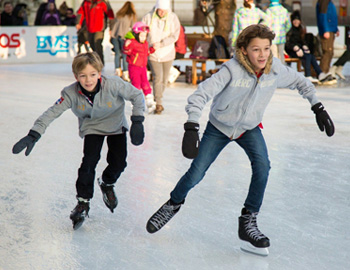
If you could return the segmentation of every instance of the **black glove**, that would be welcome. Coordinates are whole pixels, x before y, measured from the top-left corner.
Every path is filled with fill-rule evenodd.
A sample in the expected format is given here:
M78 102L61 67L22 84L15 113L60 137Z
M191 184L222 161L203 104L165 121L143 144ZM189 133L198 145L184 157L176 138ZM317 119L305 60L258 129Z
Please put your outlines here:
M37 132L33 130L30 130L27 136L23 138L14 145L12 151L14 154L18 154L19 153L25 148L27 148L25 152L25 155L28 156L32 150L36 142L40 139L41 135Z
M184 126L185 131L182 143L182 152L185 157L190 159L194 159L198 154L199 146L200 142L199 137L199 125L198 123L186 122Z
M144 128L142 123L144 120L144 116L131 116L132 125L131 126L130 131L130 135L132 144L136 145L140 145L143 143L144 137Z
M320 130L322 131L326 130L326 133L329 137L333 135L335 131L335 128L333 123L330 117L326 111L324 110L324 106L320 102L312 106L311 110L315 113L316 117L316 121L318 125Z

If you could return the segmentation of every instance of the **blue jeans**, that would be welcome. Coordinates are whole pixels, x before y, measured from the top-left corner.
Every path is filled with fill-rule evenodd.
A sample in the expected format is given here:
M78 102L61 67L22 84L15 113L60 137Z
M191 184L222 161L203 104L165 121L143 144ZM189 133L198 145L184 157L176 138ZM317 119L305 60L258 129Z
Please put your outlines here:
M128 64L126 61L126 56L123 52L122 54L122 49L124 44L124 40L119 36L116 38L111 38L111 43L113 44L114 48L115 56L114 60L116 69L121 67L120 62L120 57L122 57L122 69L123 71L127 71L128 69Z
M270 167L270 163L268 156L267 148L263 136L259 127L254 128L254 129L247 131L239 138L234 141L244 149L250 160L252 169L252 175L248 195L245 201L244 205L246 209L252 212L259 212L262 203L265 190L267 183ZM217 129L216 129L209 121L200 144L198 156L193 161L188 171L181 178L171 193L171 200L176 203L180 203L183 202L189 191L202 180L207 170L226 145L233 141Z

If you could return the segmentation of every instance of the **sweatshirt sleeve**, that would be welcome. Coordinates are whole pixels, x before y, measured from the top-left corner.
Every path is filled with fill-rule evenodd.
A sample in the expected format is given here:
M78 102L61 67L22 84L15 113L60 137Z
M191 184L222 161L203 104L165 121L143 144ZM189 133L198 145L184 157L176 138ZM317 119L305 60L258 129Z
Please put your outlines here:
M224 90L227 85L231 80L232 77L228 67L227 68L224 64L219 71L213 75L208 79L201 83L199 85L197 89L193 94L188 97L188 103L185 108L188 115L188 122L198 123L202 113L202 111L206 104L219 93Z
M119 80L122 82L118 84L119 93L118 93L122 98L131 102L133 106L132 107L132 115L139 116L143 116L145 108L145 104L143 95L142 91L141 91L136 88L130 83Z
M299 73L295 70L282 64L279 59L275 58L273 60L278 62L277 64L279 71L278 75L277 88L287 88L292 90L297 89L299 93L303 98L307 99L312 106L319 102L316 94L316 90L314 86L304 75Z
M47 109L35 122L32 128L31 129L37 132L42 135L46 132L45 131L50 124L52 122L57 118L65 111L71 108L72 106L72 101L68 94L67 94L64 89L61 93L61 97L56 101L54 105Z

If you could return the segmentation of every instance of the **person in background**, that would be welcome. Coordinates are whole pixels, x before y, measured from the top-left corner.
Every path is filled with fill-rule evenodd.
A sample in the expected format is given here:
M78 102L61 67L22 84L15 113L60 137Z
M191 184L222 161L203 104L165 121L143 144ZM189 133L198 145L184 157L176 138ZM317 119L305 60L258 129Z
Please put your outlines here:
M183 58L187 51L187 37L185 33L185 29L183 25L181 25L180 28L180 33L178 39L175 43L175 47L176 55L175 59L179 59Z
M79 134L83 141L83 156L81 165L78 171L78 177L76 181L76 194L77 204L71 213L70 218L73 224L73 228L77 229L81 226L89 212L91 200L94 192L95 170L101 156L101 150L105 139L108 147L107 158L107 165L102 174L97 180L103 195L103 201L112 213L117 206L118 202L114 189L115 184L126 167L127 147L127 136L128 124L125 113L125 102L129 100L132 104L131 126L130 131L131 144L142 145L144 138L144 131L142 122L144 121L144 99L142 93L130 84L125 82L118 77L106 77L101 74L103 64L96 52L88 52L75 57L72 64L72 70L76 81L64 88L61 92L60 98L37 119L27 135L17 142L13 147L12 152L16 155L25 149L26 157L30 154L34 146L45 132L49 125L67 110L71 110L77 117L79 122Z
M26 25L27 27L28 23L27 6L27 4L22 3L18 3L15 7L13 13L16 16L18 25Z
M149 32L149 27L142 22L137 22L132 26L132 31L128 32L125 36L125 42L123 48L123 52L127 57L128 66L129 74L132 85L138 89L142 90L145 97L146 105L148 109L148 113L151 113L155 110L156 106L152 92L152 90L147 77L147 68L148 56L155 51L153 47L149 47L147 40L147 36Z
M346 62L350 61L350 30L348 30L347 36L346 41L347 39L347 49L338 59L333 65L330 70L330 72L334 78L337 74L339 77L339 78L344 80L346 79L342 73L343 67L344 66Z
M232 40L231 44L234 49L236 41L236 40L239 34L242 30L248 26L253 24L262 23L269 26L270 22L268 16L260 9L255 6L254 1L255 0L244 0L243 7L238 8L235 12L234 17L231 37L232 35Z
M161 114L164 109L162 102L163 94L167 84L171 67L176 54L175 49L175 43L178 39L180 32L180 23L176 14L171 11L170 0L157 0L154 8L142 18L142 22L149 26L150 30L148 38L149 43L156 51L148 57L151 68L153 77L153 88L156 105L155 114Z
M13 12L13 6L11 2L7 1L5 1L3 6L4 8L3 12L1 13L0 20L0 25L3 26L8 26L19 25L19 23L14 13Z
M56 5L54 1L49 1L43 14L40 24L43 25L61 25L60 15L56 7Z
M207 0L200 0L198 3L198 7L194 10L193 23L194 26L205 26L208 24L207 19L209 5Z
M47 0L46 2L42 2L37 10L35 20L34 25L41 25L41 21L44 13L47 9L47 6L48 2L55 2L55 0Z
M328 76L330 74L330 66L334 53L334 45L335 37L339 36L338 23L337 13L336 8L332 0L318 0L316 6L316 16L317 20L318 32L320 37L322 49L322 54L320 64L321 69L325 75L324 76ZM322 76L321 80L323 79L323 73ZM336 84L336 78L334 78Z
M305 77L313 83L321 83L328 84L328 82L332 80L332 75L325 76L322 73L322 71L316 60L315 56L311 53L307 43L305 39L306 29L301 20L300 12L297 10L291 14L292 27L287 34L287 40L285 48L289 56L293 58L298 58L302 59L305 71ZM318 79L312 77L311 66L313 67L316 73L318 78L323 78L319 81Z
M130 81L128 71L128 64L126 60L126 55L122 53L122 49L125 41L125 36L130 30L133 25L137 20L137 16L133 2L128 1L124 3L121 9L117 11L113 26L111 30L111 40L110 40L113 45L113 50L115 54L114 59L115 71L115 75L122 77L125 81ZM122 58L122 66L120 63L120 58Z
M62 21L62 25L73 26L77 25L76 24L76 15L74 14L74 10L72 8L68 8L66 11L66 15L65 15L63 20Z
M100 57L103 64L104 64L104 59L103 48L102 44L104 37L104 32L107 27L105 17L109 18L109 26L111 26L111 22L114 18L114 13L112 8L108 2L103 0L84 0L77 12L77 23L76 27L78 31L80 30L84 21L85 21L87 30L88 38L89 43L92 50L97 52Z
M288 12L279 2L279 0L270 0L270 6L267 8L266 13L270 20L270 27L272 31L276 34L276 36L272 43L271 49L274 56L280 59L283 64L285 64L284 50L286 41L286 33L291 29L291 24Z

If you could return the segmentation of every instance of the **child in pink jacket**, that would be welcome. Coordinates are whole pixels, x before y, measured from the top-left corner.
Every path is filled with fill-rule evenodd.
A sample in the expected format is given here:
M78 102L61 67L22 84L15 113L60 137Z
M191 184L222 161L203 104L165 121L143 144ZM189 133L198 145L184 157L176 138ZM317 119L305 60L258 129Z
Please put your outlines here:
M128 67L129 75L132 85L139 89L143 89L142 90L144 94L149 113L153 112L155 108L155 103L154 98L150 84L147 77L147 66L148 56L156 50L152 47L148 48L148 42L146 41L148 32L149 32L149 27L145 24L141 22L136 22L132 28L132 31L128 32L125 37L126 40L123 47L123 51L127 56L126 60L128 63Z

